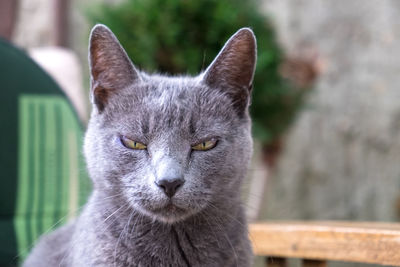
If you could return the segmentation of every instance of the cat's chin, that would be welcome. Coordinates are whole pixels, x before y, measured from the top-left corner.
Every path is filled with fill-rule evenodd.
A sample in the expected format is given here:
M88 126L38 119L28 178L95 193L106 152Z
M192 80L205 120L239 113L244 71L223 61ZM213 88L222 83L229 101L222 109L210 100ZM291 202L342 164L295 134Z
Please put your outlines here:
M193 212L191 212L185 209L178 207L178 206L171 203L169 203L162 207L152 208L146 208L135 205L137 210L141 213L155 220L170 224L176 223L184 220L193 215Z

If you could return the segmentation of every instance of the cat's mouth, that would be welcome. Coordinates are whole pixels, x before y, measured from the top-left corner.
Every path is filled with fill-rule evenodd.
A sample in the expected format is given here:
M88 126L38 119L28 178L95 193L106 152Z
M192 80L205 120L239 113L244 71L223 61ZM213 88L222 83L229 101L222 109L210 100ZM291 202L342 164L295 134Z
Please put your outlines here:
M160 220L165 222L170 223L176 222L184 219L188 217L191 213L186 209L180 207L175 204L171 201L170 200L167 204L161 207L151 208L147 210L151 213L151 215Z
M186 210L182 208L179 207L170 201L165 205L165 206L158 208L152 210L152 212L157 213L163 213L161 214L168 213L186 213Z

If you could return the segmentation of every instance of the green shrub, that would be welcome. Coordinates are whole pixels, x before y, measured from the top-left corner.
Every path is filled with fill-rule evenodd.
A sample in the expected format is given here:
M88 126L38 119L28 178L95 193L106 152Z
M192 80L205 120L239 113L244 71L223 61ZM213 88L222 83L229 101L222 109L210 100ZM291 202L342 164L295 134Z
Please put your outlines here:
M254 89L251 110L253 121L253 132L255 137L265 144L272 142L278 138L290 124L301 102L302 91L290 85L278 75L278 68L282 60L282 53L276 42L275 34L269 21L259 10L257 2L250 0L126 0L116 5L102 4L91 8L87 15L91 23L102 23L107 25L116 35L135 64L140 68L150 72L157 71L172 74L187 72L194 75L207 67L219 51L226 40L241 27L251 27L256 34L258 47L258 56L257 67L254 80Z

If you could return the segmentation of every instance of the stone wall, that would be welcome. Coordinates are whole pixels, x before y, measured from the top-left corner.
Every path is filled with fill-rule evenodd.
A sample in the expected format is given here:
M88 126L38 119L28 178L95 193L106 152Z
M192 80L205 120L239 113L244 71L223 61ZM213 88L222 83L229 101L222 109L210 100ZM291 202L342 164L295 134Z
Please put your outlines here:
M53 16L54 12L53 7L54 1L50 0L19 0L19 7L17 13L17 20L12 38L14 43L23 48L29 48L33 47L54 45L54 38L55 34L54 29L54 20Z
M303 110L288 135L284 151L274 175L269 178L265 198L267 202L260 217L274 219L305 219L395 221L399 220L400 174L400 38L400 2L395 0L306 0L264 0L264 9L272 15L282 44L289 53L295 53L304 46L310 47L317 52L324 67Z

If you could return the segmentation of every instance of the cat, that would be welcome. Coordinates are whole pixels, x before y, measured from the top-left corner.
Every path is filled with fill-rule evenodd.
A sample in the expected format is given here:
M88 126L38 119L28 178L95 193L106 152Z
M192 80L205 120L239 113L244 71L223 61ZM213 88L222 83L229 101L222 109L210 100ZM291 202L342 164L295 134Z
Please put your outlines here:
M100 24L91 29L89 55L91 79L91 100L93 107L84 142L84 152L90 177L93 183L93 191L81 214L77 219L48 235L42 237L23 265L30 267L63 266L212 266L237 266L244 267L252 265L252 253L240 193L252 153L251 120L249 114L250 96L256 61L256 40L251 28L242 28L231 37L208 68L196 77L151 75L140 71L135 67L110 29Z

